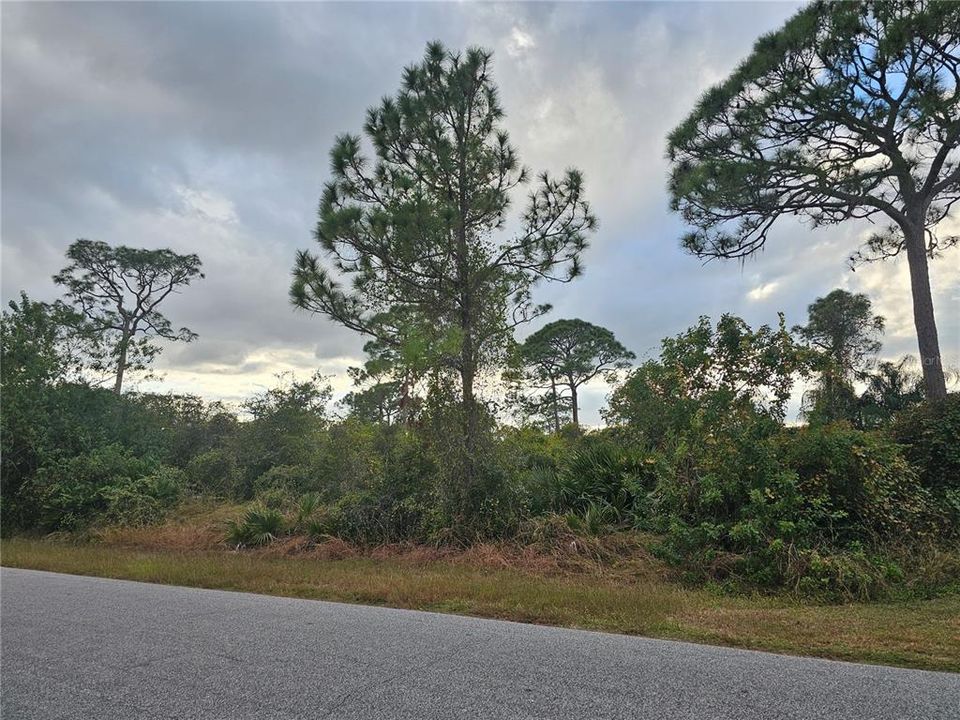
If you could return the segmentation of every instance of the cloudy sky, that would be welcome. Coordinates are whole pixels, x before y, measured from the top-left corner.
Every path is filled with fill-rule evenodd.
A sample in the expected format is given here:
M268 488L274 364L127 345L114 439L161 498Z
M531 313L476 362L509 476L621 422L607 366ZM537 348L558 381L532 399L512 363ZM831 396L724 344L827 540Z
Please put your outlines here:
M64 265L63 252L78 236L140 247L168 247L202 256L207 278L166 303L167 316L199 333L199 341L167 348L157 364L169 389L234 400L266 387L278 371L333 373L336 390L347 390L346 367L359 363L361 339L323 319L294 312L286 298L295 249L309 247L320 188L328 176L328 152L336 133L360 131L366 108L397 89L402 67L420 59L426 42L437 38L453 48L477 44L492 49L509 130L523 161L535 171L580 167L601 225L585 258L586 274L572 285L541 288L537 299L554 303L553 318L578 317L609 327L641 358L655 352L661 337L681 332L703 314L738 313L754 324L773 322L781 309L791 324L804 321L807 303L837 287L868 293L889 324L883 353L893 358L916 350L905 261L848 272L844 262L866 229L855 224L813 231L801 225L781 226L763 254L744 263L703 263L679 250L680 221L668 211L664 139L706 88L725 77L749 51L756 36L776 28L797 9L797 3L440 4L80 3L2 3L2 292L4 303L22 290L41 300L58 295L49 277ZM960 359L960 268L956 252L931 267L944 359L955 367ZM598 385L584 396L584 419L596 423L606 390Z

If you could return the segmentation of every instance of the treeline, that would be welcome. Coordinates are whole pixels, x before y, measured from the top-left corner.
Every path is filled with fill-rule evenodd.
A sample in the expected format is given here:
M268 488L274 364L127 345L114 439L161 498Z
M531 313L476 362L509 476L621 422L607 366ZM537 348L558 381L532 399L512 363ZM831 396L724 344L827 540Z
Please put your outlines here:
M2 506L4 531L75 532L111 524L137 525L158 522L185 497L202 496L250 506L223 535L229 545L266 544L290 532L365 544L399 542L464 543L493 538L530 539L566 533L598 534L640 530L653 533L655 551L693 577L750 586L787 587L830 596L873 596L908 583L919 591L941 590L957 580L955 557L919 579L912 563L955 546L960 518L960 403L956 394L936 403L923 403L916 390L921 378L894 365L874 363L879 327L865 298L837 291L811 305L809 323L791 330L784 325L752 329L736 316L707 320L664 342L659 356L626 373L611 394L605 430L580 431L567 407L559 433L552 428L555 412L529 414L530 422L502 422L485 411L474 456L478 492L465 512L459 456L464 450L456 429L460 403L438 386L410 398L402 412L383 414L355 395L332 407L330 387L322 376L301 380L289 376L234 410L190 396L118 393L77 381L72 346L60 340L54 307L25 300L13 304L2 320ZM786 407L796 380L808 382L805 426L785 425ZM850 328L852 309L872 321L823 349L830 328ZM823 326L824 308L845 307L835 326ZM520 414L530 409L526 400L515 406ZM552 389L536 396L554 400Z

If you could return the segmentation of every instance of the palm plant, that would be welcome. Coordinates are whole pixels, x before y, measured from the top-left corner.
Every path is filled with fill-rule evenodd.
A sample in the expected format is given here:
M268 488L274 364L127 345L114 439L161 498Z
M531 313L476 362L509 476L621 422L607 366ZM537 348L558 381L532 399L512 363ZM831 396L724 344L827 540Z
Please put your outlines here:
M283 514L279 510L260 507L255 507L247 511L242 520L232 520L227 522L227 539L230 544L237 547L248 546L259 546L271 543L285 531Z

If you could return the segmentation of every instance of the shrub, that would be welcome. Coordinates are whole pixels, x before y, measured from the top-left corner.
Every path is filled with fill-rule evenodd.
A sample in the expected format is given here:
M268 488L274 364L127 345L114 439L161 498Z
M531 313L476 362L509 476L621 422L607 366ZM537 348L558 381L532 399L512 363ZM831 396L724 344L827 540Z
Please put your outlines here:
M321 498L319 493L305 493L300 499L297 505L297 510L296 527L302 529L313 517L321 507Z
M109 445L80 456L61 460L42 467L27 488L39 510L39 526L46 530L75 530L94 524L110 523L140 525L158 521L179 498L182 490L182 475L173 468L157 467L152 461L140 458L117 445Z
M241 519L228 521L226 537L228 543L236 547L249 546L259 546L268 544L284 533L285 529L285 523L282 513L275 509L255 507L247 511Z
M332 535L344 540L364 544L375 544L428 539L435 528L436 510L433 506L408 497L394 499L374 493L350 493L339 500L326 515L322 528L315 528L325 534Z
M644 516L647 494L656 480L649 466L655 461L644 454L602 441L593 445L588 444L573 452L563 464L557 478L558 490L555 502L557 509L584 512L596 504L608 507L617 514L627 513Z
M572 530L594 536L599 536L621 520L621 514L616 507L601 500L591 500L586 502L580 513L572 512L565 515L568 525Z
M316 479L316 473L312 468L301 465L279 465L271 468L257 478L253 484L253 490L255 495L259 496L266 491L279 491L290 496L298 496L306 492L318 490L319 484Z
M940 402L926 402L905 411L897 417L891 429L892 437L904 446L904 455L916 468L921 482L939 494L947 490L960 491L960 393L953 393Z
M318 447L322 441L327 423L324 412L332 391L322 375L316 374L304 380L299 380L290 372L278 376L279 384L247 400L243 408L252 419L240 426L237 454L244 473L243 498L252 497L254 481L275 466L311 466Z
M395 429L366 424L354 419L350 419L330 426L317 446L310 466L316 475L311 483L303 486L302 492L313 490L321 492L325 498L336 498L345 493L363 490L381 478L383 473L383 459L392 444L392 435Z
M280 488L269 488L256 494L256 501L261 505L269 509L284 511L292 504L292 495L284 489Z
M793 560L787 573L786 583L803 594L831 599L854 600L866 600L883 596L904 579L904 572L896 562L879 554L869 554L859 545L848 550L829 552L813 549L800 551Z
M223 449L213 449L195 456L187 465L186 474L191 488L197 492L222 497L238 497L242 499L245 495L243 488L242 477L235 458L233 454Z
M145 477L115 486L106 486L100 490L108 506L102 517L107 523L128 526L141 526L158 522L163 519L168 509L176 504L182 496L185 486L184 472L174 467L160 466L157 470Z
M935 527L929 496L895 444L879 434L857 431L844 424L784 430L770 437L763 422L715 434L688 437L664 454L654 498L658 526L665 533L660 555L710 578L745 581L762 586L790 586L803 591L859 597L863 593L873 593L897 573L875 559L883 554L861 549L881 547L885 542L918 543L930 537Z
M107 524L136 527L155 523L163 519L166 509L164 503L157 498L148 494L148 488L145 482L141 480L128 483L106 486L100 489L98 493L105 505L96 520Z
M187 480L186 473L179 468L167 466L161 466L151 474L144 479L150 490L150 494L163 502L171 505L180 499L186 490L187 486Z
M511 485L514 489L517 496L517 509L532 517L544 514L558 505L559 488L557 472L554 468L545 466L535 466L528 468L514 470Z
M781 434L778 447L784 463L798 475L801 490L808 503L830 509L830 527L819 527L825 540L835 545L856 541L906 539L927 536L934 530L934 518L930 495L921 485L916 473L903 456L899 447L881 434L854 430L843 422L816 428L809 427Z

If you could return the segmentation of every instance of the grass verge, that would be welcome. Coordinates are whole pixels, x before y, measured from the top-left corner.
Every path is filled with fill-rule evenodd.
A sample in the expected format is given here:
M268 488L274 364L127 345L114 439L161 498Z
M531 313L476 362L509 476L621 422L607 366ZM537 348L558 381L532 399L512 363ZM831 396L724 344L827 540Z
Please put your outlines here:
M838 605L809 605L771 597L729 597L679 586L667 580L648 577L630 582L619 576L554 576L512 568L477 567L438 558L414 563L400 558L351 557L339 559L266 556L246 552L149 550L105 545L70 545L14 537L0 542L0 563L6 566L196 587L409 608L690 641L870 663L960 672L960 596L953 595L925 601Z

